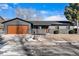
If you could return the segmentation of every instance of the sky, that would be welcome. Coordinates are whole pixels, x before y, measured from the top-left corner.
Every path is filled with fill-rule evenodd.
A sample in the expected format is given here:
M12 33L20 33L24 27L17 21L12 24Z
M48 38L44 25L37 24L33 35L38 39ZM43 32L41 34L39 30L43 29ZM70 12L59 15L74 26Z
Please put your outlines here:
M66 5L67 7L68 3L0 3L0 16L4 17L5 18L11 19L16 17L16 13L15 12L16 8L19 8L31 10L35 12L34 14L31 14L33 18L36 17L40 16L41 19L39 20L46 20L44 21L50 20L51 21L55 20L58 21L56 20L60 21L61 20L62 21L67 20L64 15L64 9Z

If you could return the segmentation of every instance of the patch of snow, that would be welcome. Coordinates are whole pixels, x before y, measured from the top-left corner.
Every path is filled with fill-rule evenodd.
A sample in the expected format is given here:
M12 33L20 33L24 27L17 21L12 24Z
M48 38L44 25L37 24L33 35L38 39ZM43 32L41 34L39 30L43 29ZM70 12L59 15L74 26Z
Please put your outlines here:
M5 51L9 50L14 46L10 45L7 45L3 47L0 49L0 51Z
M17 52L8 51L8 52L2 54L2 56L7 56L5 55L9 56L13 56L12 55L14 56L17 55L19 55L17 56L22 55Z
M35 36L32 35L26 35L24 39L27 41L34 41L33 37Z
M42 41L46 40L44 37L40 36L38 37L38 41Z
M15 35L1 35L2 38L3 38L3 40L5 43L0 45L2 47L0 48L0 52L2 52L2 53L0 53L0 55L5 55L6 56L6 55L8 56L8 55L25 55L24 53L25 53L24 50L22 49L22 47L21 47L22 45L20 44L19 39L20 39L18 36ZM17 44L14 44L14 43L17 43ZM18 43L19 43L19 44ZM18 51L19 50L19 51Z

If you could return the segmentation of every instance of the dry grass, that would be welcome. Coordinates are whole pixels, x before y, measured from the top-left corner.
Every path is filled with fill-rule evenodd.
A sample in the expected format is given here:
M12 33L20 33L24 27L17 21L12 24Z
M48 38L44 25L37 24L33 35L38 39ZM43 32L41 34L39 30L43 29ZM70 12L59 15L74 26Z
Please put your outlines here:
M79 35L75 34L48 34L50 35L46 35L45 38L51 40L52 40L55 41L53 40L58 41L79 41Z

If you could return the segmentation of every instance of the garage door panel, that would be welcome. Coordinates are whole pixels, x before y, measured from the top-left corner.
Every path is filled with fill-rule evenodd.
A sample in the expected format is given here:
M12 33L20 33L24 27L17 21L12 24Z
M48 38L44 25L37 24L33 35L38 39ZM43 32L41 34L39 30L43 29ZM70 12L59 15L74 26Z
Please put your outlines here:
M23 34L28 33L29 29L29 27L27 26L18 26L18 30L17 28L18 32L18 34Z
M8 34L15 34L16 32L16 26L8 26Z
M24 34L28 33L29 29L29 26L8 26L8 34Z

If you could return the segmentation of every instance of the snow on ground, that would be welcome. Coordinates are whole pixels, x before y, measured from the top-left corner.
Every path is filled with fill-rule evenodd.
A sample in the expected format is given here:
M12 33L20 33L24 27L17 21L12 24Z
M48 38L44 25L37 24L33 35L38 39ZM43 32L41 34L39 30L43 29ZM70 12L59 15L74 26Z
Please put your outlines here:
M0 49L1 52L4 52L1 54L0 55L12 55L10 56L14 55L12 56L18 56L25 55L23 50L22 50L21 46L9 45L5 45L4 47Z
M9 35L1 35L2 39L0 37L0 55L3 56L7 56L5 55L10 56L28 56L32 55L37 56L35 55L40 56L41 56L45 55L43 56L47 55L45 56L52 55L50 56L55 55L69 55L67 56L72 55L74 56L79 55L79 51L78 53L79 49L79 35L74 35L76 34L70 35L68 34L64 35L66 34L62 35L64 34L55 35L51 34L45 35L35 35L35 36L30 34L18 36L19 35L11 35L7 34ZM36 37L35 38L35 39L32 38ZM21 41L22 39L22 43Z
M13 56L17 55L18 56L23 55L24 56L25 55L25 51L23 50L22 45L21 46L19 39L20 41L19 36L15 35L2 35L3 40L2 41L6 43L4 43L5 45L2 44L2 48L0 50L0 55L15 55Z

